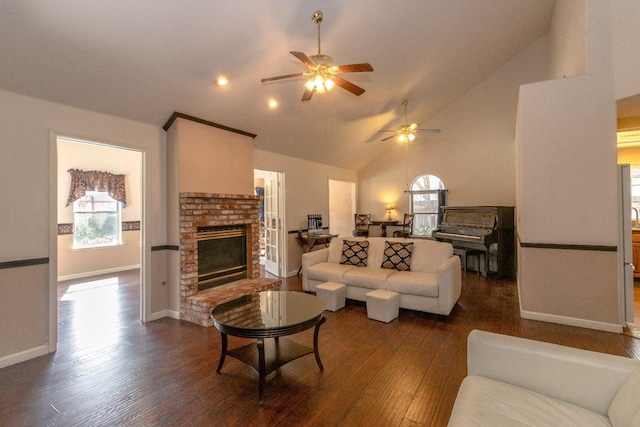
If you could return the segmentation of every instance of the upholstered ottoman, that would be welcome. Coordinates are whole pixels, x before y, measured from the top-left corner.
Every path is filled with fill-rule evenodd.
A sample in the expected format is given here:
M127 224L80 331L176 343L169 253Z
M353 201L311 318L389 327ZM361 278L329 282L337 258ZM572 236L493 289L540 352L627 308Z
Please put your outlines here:
M388 323L397 318L399 313L399 309L400 295L396 292L383 289L377 289L366 293L366 305L368 318Z
M316 294L325 304L327 310L336 311L344 307L346 298L346 286L343 284L332 282L326 282L316 286Z

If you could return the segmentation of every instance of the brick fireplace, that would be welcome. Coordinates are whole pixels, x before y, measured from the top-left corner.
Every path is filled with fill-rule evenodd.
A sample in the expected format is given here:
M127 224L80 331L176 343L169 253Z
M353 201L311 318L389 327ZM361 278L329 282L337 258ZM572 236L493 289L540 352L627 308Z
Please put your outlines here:
M252 195L240 195L190 192L179 194L180 214L179 218L180 226L180 252L181 256L180 275L180 315L182 319L198 323L203 323L196 316L187 300L198 293L198 245L197 236L199 228L225 226L236 226L241 225L246 228L247 278L259 278L259 272L259 197Z

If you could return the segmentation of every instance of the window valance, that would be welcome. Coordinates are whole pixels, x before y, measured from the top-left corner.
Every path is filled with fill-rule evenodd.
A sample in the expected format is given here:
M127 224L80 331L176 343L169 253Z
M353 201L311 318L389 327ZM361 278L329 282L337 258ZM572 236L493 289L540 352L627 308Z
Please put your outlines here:
M85 196L86 191L96 191L105 192L114 199L121 202L126 205L125 174L112 174L108 172L96 171L85 171L77 169L68 169L71 177L70 191L66 206L68 206L81 197Z

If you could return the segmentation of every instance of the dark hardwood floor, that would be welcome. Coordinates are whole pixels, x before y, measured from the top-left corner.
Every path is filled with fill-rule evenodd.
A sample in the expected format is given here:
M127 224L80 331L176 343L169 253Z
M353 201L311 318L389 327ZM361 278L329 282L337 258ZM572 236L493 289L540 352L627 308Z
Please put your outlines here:
M290 363L267 377L265 406L259 406L257 399L257 375L246 365L232 358L228 358L220 374L215 372L220 352L220 336L215 328L205 328L185 322L167 318L144 324L139 321L139 295L138 271L62 283L59 287L59 348L56 353L0 369L0 425L5 426L308 426L443 426L447 423L458 388L466 373L466 339L469 332L476 328L640 359L640 340L631 336L521 319L519 315L517 289L513 281L486 279L469 272L464 278L462 298L450 316L444 317L402 310L398 319L386 324L367 319L364 305L354 302L336 313L326 312L327 321L320 330L320 351L325 370L320 373L313 356L307 356ZM313 331L309 330L291 337L302 343L311 344ZM291 277L282 286L289 290L301 290L300 279ZM230 337L230 348L247 341Z

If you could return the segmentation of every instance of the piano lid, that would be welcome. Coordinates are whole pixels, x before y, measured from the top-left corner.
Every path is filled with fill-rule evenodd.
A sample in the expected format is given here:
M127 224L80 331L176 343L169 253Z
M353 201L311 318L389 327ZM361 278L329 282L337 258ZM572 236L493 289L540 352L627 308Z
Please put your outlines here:
M443 219L441 225L445 226L452 225L466 227L470 227L489 228L493 229L496 225L497 213L495 209L487 208L480 208L476 207L464 208L457 207L452 209L445 207L443 209Z

